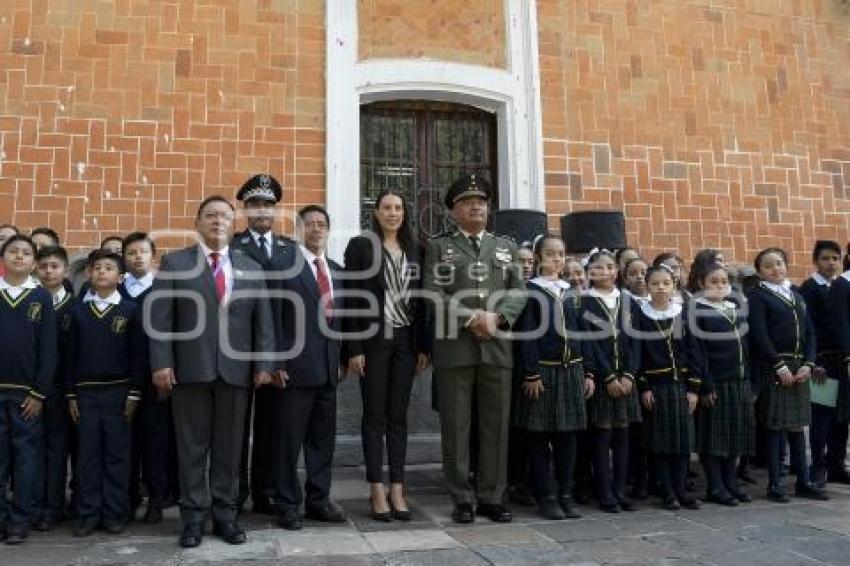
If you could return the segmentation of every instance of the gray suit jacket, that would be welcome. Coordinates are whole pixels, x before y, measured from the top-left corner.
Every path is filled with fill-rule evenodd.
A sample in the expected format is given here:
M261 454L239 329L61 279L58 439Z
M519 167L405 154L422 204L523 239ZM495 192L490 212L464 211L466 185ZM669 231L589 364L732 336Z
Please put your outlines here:
M275 348L274 326L271 307L264 282L255 275L262 270L260 266L239 249L229 248L234 277L231 299L221 310L216 297L215 285L212 273L200 247L196 245L163 256L158 275L154 282L147 322L150 328L158 332L189 333L198 326L199 316L207 322L198 331L198 337L187 339L151 336L150 345L151 370L174 368L177 384L212 382L219 376L228 384L240 387L252 387L252 372L274 370L275 364L269 360L252 361L246 358L250 352L272 353ZM228 341L233 352L229 356L224 347ZM249 296L234 296L249 291ZM220 316L228 317L223 325ZM173 290L178 296L169 296ZM194 271L200 273L186 277Z

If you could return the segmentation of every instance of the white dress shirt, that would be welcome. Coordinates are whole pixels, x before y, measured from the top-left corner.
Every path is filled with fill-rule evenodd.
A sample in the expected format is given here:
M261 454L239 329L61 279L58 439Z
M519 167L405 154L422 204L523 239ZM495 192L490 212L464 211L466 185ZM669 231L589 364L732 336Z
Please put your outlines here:
M107 297L104 298L90 291L89 291L82 301L87 302L91 302L99 312L103 312L112 305L118 305L121 301L121 294L116 290Z
M262 234L252 229L248 229L255 244L261 249L265 249L266 254L268 258L272 258L273 233L269 231L263 234ZM265 244L261 246L260 238L265 238Z
M26 289L34 289L39 286L38 282L32 277L30 276L19 286L13 286L8 283L4 277L0 277L0 290L6 291L11 298L13 300L17 299Z
M153 271L139 278L137 278L129 272L125 276L123 285L124 284L125 289L130 296L134 298L137 297L152 286L154 278Z

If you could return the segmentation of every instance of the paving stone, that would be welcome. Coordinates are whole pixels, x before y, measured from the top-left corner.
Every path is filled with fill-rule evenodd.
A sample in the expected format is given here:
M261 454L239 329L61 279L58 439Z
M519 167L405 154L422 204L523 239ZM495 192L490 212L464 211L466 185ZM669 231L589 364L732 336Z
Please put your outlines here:
M294 532L278 531L273 535L281 555L285 557L296 556L356 555L369 555L375 552L371 545L365 540L361 534L351 529L333 528L328 528L317 532L305 530Z
M486 524L469 527L450 528L445 531L455 539L467 546L507 545L522 544L551 544L553 540L529 526L516 524Z
M558 545L554 544L546 546L534 545L488 546L476 546L475 550L490 563L497 566L594 566L596 562L588 561Z
M564 549L584 561L595 562L603 564L634 565L666 564L672 560L680 560L693 558L673 549L667 549L637 538L626 537L603 542L598 540L580 540L564 544Z
M555 541L562 542L590 540L597 540L610 538L618 535L619 529L611 523L595 519L583 519L574 521L551 521L533 524L532 528Z
M490 562L477 553L467 549L452 549L448 550L442 550L396 553L386 557L386 566L474 566L487 565L491 564Z
M462 546L459 542L442 530L432 529L428 530L414 530L364 533L363 537L369 542L376 552L383 554L388 554L401 551L412 550L448 549Z

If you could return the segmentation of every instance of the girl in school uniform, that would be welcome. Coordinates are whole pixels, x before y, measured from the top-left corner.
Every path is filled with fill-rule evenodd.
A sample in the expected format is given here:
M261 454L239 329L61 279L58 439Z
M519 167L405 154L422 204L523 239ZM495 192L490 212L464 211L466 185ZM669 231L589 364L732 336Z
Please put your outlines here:
M693 325L698 354L694 360L699 366L702 381L701 402L696 414L697 447L702 459L707 481L707 501L729 506L751 501L750 496L740 490L736 476L738 458L754 452L755 428L750 379L750 367L746 311L727 299L731 289L727 272L721 264L701 266L701 275L697 283L701 292L694 304L694 315L688 322Z
M646 273L649 267L646 261L641 258L635 258L626 263L623 270L624 275L623 280L624 282L623 291L633 302L638 303L649 299L646 283Z
M638 381L644 413L648 449L651 453L655 468L655 476L661 486L663 506L667 509L689 508L696 509L700 504L686 492L686 478L690 454L694 445L694 428L692 415L696 407L701 381L698 374L692 370L694 351L693 339L684 323L684 308L673 300L675 285L671 270L663 264L649 268L646 278L651 300L641 304L634 314L634 324L640 346L640 367L638 373Z
M653 266L656 267L663 265L667 267L672 274L674 283L674 290L671 299L673 302L681 305L687 305L689 298L689 294L685 288L684 282L683 271L684 263L680 256L674 253L666 252L658 255L653 261Z
M585 400L594 394L594 382L588 370L592 363L588 342L577 339L580 323L577 296L568 294L568 286L560 277L565 265L565 243L557 236L550 235L540 238L534 246L539 275L527 283L530 298L515 328L515 332L531 334L518 337L521 367L524 376L515 406L514 424L526 429L531 455L531 470L535 495L541 516L549 519L580 518L572 505L573 477L579 432L586 428ZM557 497L552 491L549 458L550 444L555 465ZM542 336L533 335L542 332Z
M762 281L747 294L750 313L750 346L761 400L759 417L766 429L766 452L769 474L768 499L781 503L789 502L780 478L781 450L784 441L783 432L787 437L792 461L797 475L796 496L822 500L829 498L809 481L805 441L803 430L810 423L810 394L808 382L815 363L816 347L813 327L803 298L793 289L787 279L786 254L779 248L766 248L755 257L754 265Z
M582 317L592 334L597 392L589 404L590 421L593 428L594 456L594 471L600 508L607 512L631 511L635 507L625 494L629 457L629 427L641 419L634 377L638 364L637 351L634 343L624 329L628 323L629 312L615 283L618 270L612 253L606 250L593 252L588 260L588 273L592 286L581 299Z

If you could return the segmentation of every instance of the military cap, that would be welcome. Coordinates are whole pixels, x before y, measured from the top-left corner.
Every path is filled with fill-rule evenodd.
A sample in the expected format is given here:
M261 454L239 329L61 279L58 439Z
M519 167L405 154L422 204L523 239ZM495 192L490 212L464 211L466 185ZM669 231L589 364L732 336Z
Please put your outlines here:
M444 203L449 209L453 208L455 203L466 198L479 197L489 202L491 194L491 186L484 178L476 174L468 174L461 177L452 184L447 191L445 196Z
M282 197L282 188L278 181L272 176L268 174L260 174L252 177L242 185L236 196L237 200L246 202L253 199L267 201L275 203L279 202Z

